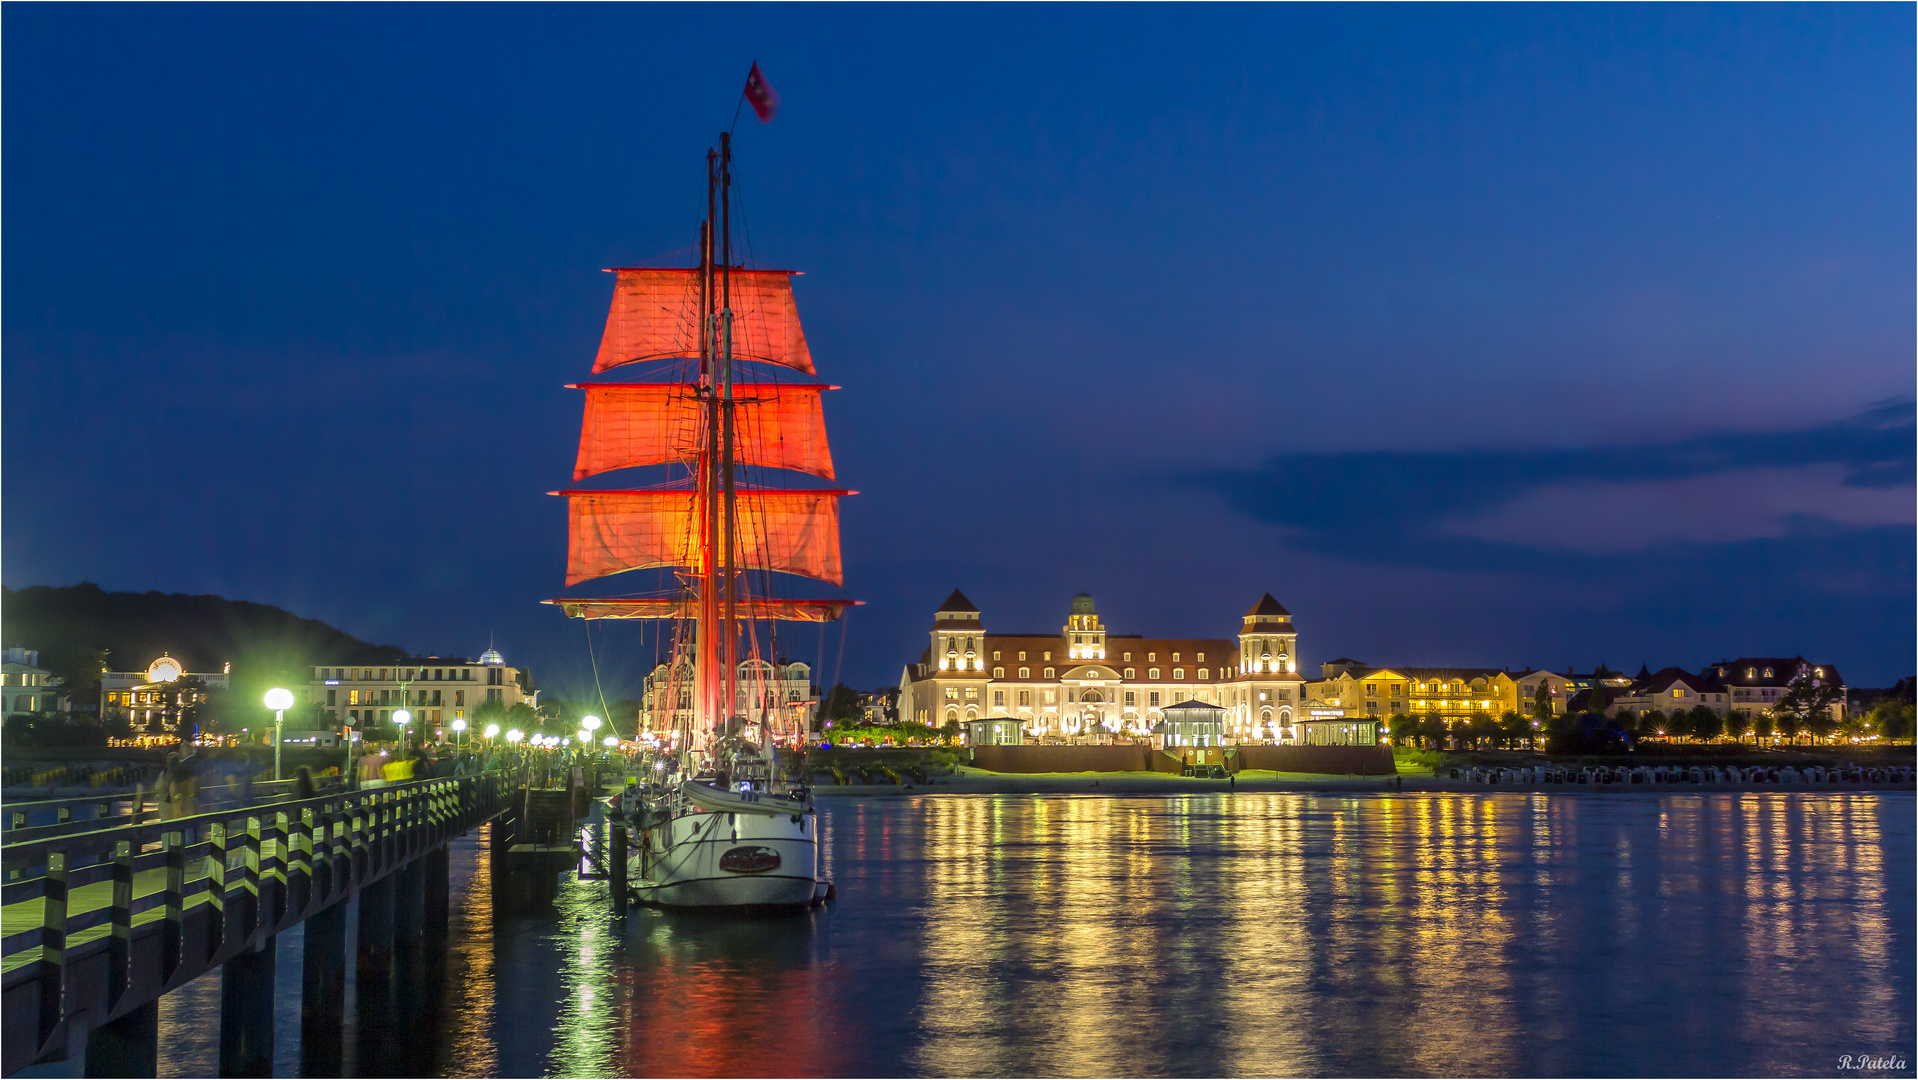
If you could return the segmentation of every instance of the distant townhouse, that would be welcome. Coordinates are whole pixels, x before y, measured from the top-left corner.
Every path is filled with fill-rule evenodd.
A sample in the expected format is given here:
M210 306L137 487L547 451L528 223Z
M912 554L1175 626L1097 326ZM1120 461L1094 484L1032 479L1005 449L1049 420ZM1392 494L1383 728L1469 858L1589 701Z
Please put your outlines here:
M62 678L39 666L40 651L17 647L12 647L5 650L4 663L0 663L0 713L9 716L21 714L61 712L67 707Z
M1640 716L1655 710L1669 717L1703 706L1722 716L1731 709L1726 687L1709 669L1702 673L1693 673L1677 667L1667 667L1654 674L1642 673L1626 691L1611 698L1605 711L1612 716L1627 709Z
M1787 658L1758 658L1746 657L1728 661L1719 661L1707 666L1702 674L1708 674L1721 682L1729 695L1729 709L1751 717L1767 712L1787 693L1794 680L1802 678L1839 688L1838 700L1829 707L1833 721L1843 720L1847 696L1843 680L1835 666L1810 662L1801 656Z
M357 728L389 725L395 709L406 708L420 730L445 729L456 719L470 719L481 705L492 701L508 708L520 703L535 704L536 695L526 692L522 670L506 665L500 653L490 647L476 660L430 656L376 665L328 665L315 667L307 691L307 701L329 713L334 725L347 724Z

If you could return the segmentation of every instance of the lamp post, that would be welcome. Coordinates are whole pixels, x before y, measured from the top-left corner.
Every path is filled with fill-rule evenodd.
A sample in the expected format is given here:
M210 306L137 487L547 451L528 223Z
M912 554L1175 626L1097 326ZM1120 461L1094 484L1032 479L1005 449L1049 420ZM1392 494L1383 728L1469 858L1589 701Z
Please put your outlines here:
M407 740L404 727L411 721L411 714L407 709L401 708L393 711L392 722L398 727L400 734L400 749L403 754L407 747Z
M274 769L276 782L282 778L281 765L281 739L284 711L294 704L293 694L287 689L275 687L269 690L264 696L265 707L272 709L276 712L274 735Z
M463 734L467 729L468 725L466 720L462 718L455 718L451 725L452 729L456 734L456 747L463 745Z

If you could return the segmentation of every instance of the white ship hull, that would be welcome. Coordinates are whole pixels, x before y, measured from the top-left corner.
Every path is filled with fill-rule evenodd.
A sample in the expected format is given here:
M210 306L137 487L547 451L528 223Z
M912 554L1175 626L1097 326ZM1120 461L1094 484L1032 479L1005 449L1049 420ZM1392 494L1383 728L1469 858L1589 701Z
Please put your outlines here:
M637 839L629 873L636 902L674 907L707 908L762 906L807 906L824 897L824 886L818 876L817 817L810 809L799 815L717 812L682 813Z

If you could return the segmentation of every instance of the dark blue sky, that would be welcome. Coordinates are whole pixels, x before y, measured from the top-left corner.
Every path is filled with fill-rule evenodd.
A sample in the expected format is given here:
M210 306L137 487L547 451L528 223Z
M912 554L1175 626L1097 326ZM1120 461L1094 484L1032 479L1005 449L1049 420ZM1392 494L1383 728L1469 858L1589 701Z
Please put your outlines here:
M566 485L586 376L611 294L603 266L677 259L696 234L704 150L728 121L752 57L785 98L774 125L741 122L737 167L752 258L804 270L798 301L823 378L842 484L848 592L868 601L840 635L797 631L790 647L863 687L893 682L947 591L962 586L998 631L1056 630L1073 592L1092 591L1115 632L1224 636L1264 590L1292 608L1307 663L1341 655L1398 664L1694 666L1729 655L1807 654L1838 664L1854 685L1882 685L1913 670L1914 79L1911 6L1210 7L7 6L4 19L4 580L215 593L282 605L372 639L448 654L499 647L564 695L590 685L583 629L536 603L561 591ZM651 639L605 624L595 634L609 693L631 692Z

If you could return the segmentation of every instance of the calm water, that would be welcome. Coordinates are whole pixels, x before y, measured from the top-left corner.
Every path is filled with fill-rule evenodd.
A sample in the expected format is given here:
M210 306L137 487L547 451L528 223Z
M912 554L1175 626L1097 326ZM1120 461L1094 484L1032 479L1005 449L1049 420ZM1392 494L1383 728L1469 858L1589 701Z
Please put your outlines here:
M368 1075L549 1075L1698 1075L1841 1074L1841 1054L1914 1056L1914 814L1912 795L1771 794L1472 796L927 797L825 804L825 852L840 900L820 912L747 922L644 911L610 917L602 883L568 884L554 916L496 919L485 848L471 837L456 851L454 952L439 1013L406 1033L411 1055L357 1065ZM163 1075L212 1075L217 1053L218 980L205 978L162 1005ZM297 934L282 942L281 1073L297 1074Z

